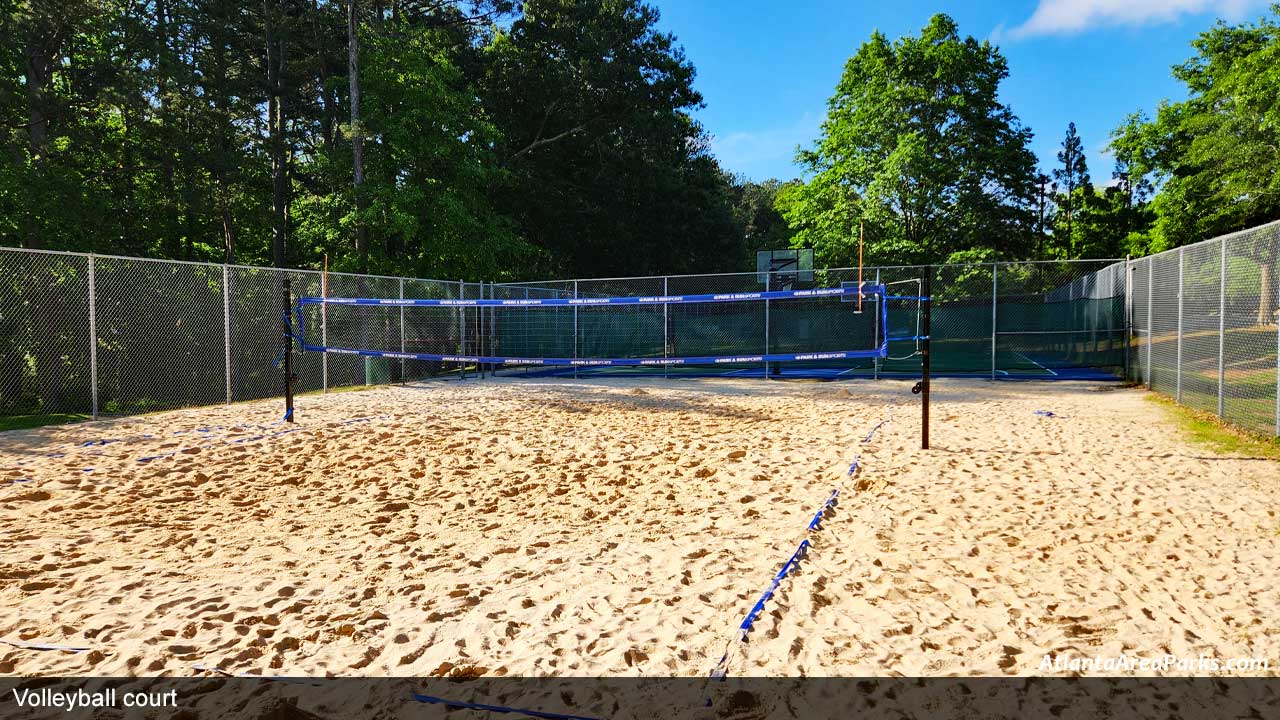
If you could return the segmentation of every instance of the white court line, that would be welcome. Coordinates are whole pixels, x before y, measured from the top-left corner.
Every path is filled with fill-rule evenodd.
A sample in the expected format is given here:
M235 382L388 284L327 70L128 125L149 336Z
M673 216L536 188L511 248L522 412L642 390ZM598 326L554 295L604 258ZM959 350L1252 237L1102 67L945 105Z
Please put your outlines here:
M1058 373L1048 368L1028 357L1024 354L1017 351L1012 351L1017 355L1030 362L1053 376L1058 376Z

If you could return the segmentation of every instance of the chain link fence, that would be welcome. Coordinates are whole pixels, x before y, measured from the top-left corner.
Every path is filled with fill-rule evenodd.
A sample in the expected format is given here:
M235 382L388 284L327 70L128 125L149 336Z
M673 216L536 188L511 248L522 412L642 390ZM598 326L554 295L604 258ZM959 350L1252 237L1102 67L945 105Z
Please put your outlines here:
M126 415L182 407L280 396L283 373L274 365L284 347L280 321L285 279L296 296L499 299L673 295L835 287L862 282L887 285L890 294L917 296L926 266L904 266L492 284L328 273L289 270L0 248L0 414ZM933 266L933 368L936 373L1003 378L1131 377L1182 402L1251 429L1280 434L1277 308L1280 304L1280 222L1136 260L1022 262ZM888 335L890 357L788 364L788 369L824 371L829 376L915 375L919 372L919 302L890 300L884 329L876 300L827 298L714 304L550 307L372 307L355 315L320 305L306 305L300 318L311 339L330 346L438 354L592 358L730 355L869 349ZM299 393L489 370L439 362L300 352L295 361ZM754 363L716 367L716 372L771 370ZM628 372L669 372L657 366Z
M308 295L440 298L481 297L480 284L329 273L327 291L320 272L0 248L0 415L56 414L127 415L184 407L279 397L283 392L283 373L276 364L284 347L282 323L285 283L289 279L293 298ZM387 347L442 354L475 351L479 318L476 309L454 310L447 318L407 315L398 308L383 308L375 320L354 325L330 322L317 305L314 318L301 318L330 337L354 347ZM459 373L459 365L299 352L294 361L298 393Z
M1262 433L1280 436L1280 402L1277 398L1277 386L1280 382L1280 323L1277 318L1280 299L1280 221L1135 260L1128 264L1132 291L1127 310L1132 330L1129 377L1186 405L1212 413L1239 426Z
M876 300L863 309L850 304L857 299L824 298L755 302L670 305L498 310L490 328L498 354L511 356L592 358L708 356L873 349L886 334L890 340L889 358L788 363L790 369L827 371L826 376L919 374L919 301L889 300L887 329L881 327ZM1003 377L1123 377L1126 359L1124 260L969 264L933 266L932 367L937 373ZM887 285L889 295L918 296L926 265L789 271L508 283L490 287L494 298L639 296L753 292L764 290L830 288L866 283ZM657 369L594 370L598 373L670 372ZM747 370L750 365L721 365L718 370ZM555 368L544 373L582 372ZM690 372L711 370L686 366Z

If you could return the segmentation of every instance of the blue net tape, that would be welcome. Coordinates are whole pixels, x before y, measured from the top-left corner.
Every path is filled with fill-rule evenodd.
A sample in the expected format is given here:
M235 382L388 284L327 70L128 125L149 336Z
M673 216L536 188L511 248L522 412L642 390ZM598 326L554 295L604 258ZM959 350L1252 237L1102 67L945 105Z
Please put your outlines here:
M855 296L884 296L884 285L868 285L861 288L851 287L708 294L632 296L586 298L474 299L405 299L304 297L299 299L299 305L317 304L399 306L496 307L567 306L632 305L654 305L756 301Z
M692 365L718 365L723 364L830 360L887 357L887 346L883 344L876 349L797 353L779 353L748 355L674 357L620 358L553 358L415 353L332 347L301 343L303 351L356 355L368 357L445 362L511 365L573 366L580 367Z

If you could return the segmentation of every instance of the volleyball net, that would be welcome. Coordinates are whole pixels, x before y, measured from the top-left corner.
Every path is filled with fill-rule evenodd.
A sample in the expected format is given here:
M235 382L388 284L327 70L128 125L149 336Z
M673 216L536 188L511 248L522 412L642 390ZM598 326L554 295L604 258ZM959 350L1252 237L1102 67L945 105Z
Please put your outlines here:
M891 343L919 341L918 323L890 310L896 303L913 316L920 306L918 286L904 285L906 295L888 294L885 284L843 283L835 287L716 293L612 296L520 291L520 296L480 298L393 298L299 297L291 332L303 351L408 361L496 367L623 367L738 366L768 364L868 360L889 357Z

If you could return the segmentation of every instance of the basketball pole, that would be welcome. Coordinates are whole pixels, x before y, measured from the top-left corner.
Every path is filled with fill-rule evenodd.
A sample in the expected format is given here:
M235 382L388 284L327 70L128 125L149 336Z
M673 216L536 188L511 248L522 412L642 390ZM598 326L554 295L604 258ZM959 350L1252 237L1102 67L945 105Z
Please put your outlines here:
M930 402L931 310L931 289L933 269L932 264L925 267L922 292L922 323L923 327L921 392L922 400L922 426L921 435L922 449L929 449Z

